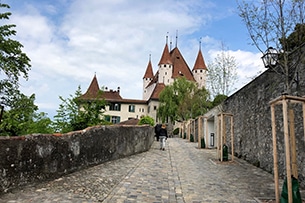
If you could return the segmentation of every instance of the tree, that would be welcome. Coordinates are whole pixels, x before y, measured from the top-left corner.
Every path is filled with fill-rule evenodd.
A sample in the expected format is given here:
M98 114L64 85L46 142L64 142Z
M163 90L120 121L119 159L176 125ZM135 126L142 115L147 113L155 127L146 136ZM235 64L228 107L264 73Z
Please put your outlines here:
M303 28L304 30L304 20L305 1L301 0L288 1L282 0L275 0L253 1L251 2L243 0L238 0L238 6L241 18L243 19L248 30L253 46L254 44L263 55L267 48L272 47L278 51L277 54L278 58L276 67L272 67L285 82L285 87L284 91L290 95L292 92L292 84L297 82L297 75L300 63L304 57L304 35Z
M230 56L229 52L226 51L223 44L222 45L222 49L221 51L214 60L214 61L209 63L208 66L208 86L211 93L213 97L220 94L224 95L228 95L233 91L233 87L235 83L237 80L237 74L236 69L237 65L236 60L233 56Z
M54 117L54 123L55 131L64 133L83 129L87 127L96 125L101 124L102 120L102 116L103 110L106 104L105 100L102 97L102 90L98 97L91 100L82 100L78 98L82 95L80 86L78 86L74 96L70 95L70 98L65 99L61 96L59 97L62 102L60 105L56 115Z
M51 119L47 118L45 113L41 112L42 113L37 113L38 107L34 104L35 98L35 93L28 97L17 90L14 90L14 93L10 100L8 104L9 108L5 110L3 116L4 118L0 125L0 135L7 135L14 136L30 134L35 133L50 133L53 131L51 127Z
M16 35L16 31L13 28L17 26L13 25L4 25L6 24L0 26L0 72L1 76L0 85L0 95L2 99L7 99L7 95L11 95L10 91L11 92L19 87L19 78L22 77L28 80L28 72L30 69L30 60L22 50L23 45L17 41L12 39L12 36ZM8 12L3 12L5 13L0 13L0 20L8 20L12 13ZM0 3L0 9L10 9L9 5Z
M208 107L208 101L209 93L204 89L198 89L198 86L194 82L188 81L184 76L175 80L173 84L165 87L163 91L160 94L159 98L160 104L158 110L158 117L164 122L169 120L172 122L177 121L181 121L186 120L190 118L194 118L199 115L205 113Z

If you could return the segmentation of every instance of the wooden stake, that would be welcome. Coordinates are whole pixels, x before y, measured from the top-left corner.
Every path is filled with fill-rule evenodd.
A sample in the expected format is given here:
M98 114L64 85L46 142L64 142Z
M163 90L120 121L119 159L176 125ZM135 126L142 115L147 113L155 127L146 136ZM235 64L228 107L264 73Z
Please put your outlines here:
M289 108L289 104L288 103L289 123L290 136L291 152L292 170L292 174L297 180L298 178L297 162L296 153L296 145L295 130L294 115L294 111L290 106Z
M288 202L291 203L293 202L292 197L292 187L291 182L292 184L291 175L291 167L290 152L289 135L288 122L287 113L288 115L287 106L287 102L285 99L283 102L283 114L284 130L285 148L286 165L287 179L288 197Z
M279 186L278 166L277 148L276 139L276 128L275 117L275 113L274 104L272 104L271 107L271 113L272 131L272 135L273 147L273 151L274 169L274 175L275 187L275 191L276 203L280 203Z
M233 124L233 116L231 116L231 150L232 156L231 154L232 160L233 162L234 160L234 139Z

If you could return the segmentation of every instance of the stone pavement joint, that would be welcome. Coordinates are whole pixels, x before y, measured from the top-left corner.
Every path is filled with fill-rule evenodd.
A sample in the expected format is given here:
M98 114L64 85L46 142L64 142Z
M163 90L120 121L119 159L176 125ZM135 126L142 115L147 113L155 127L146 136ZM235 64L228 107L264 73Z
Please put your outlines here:
M197 149L198 144L179 138L168 138L165 151L159 150L159 144L156 140L149 151L121 159L105 163L69 174L58 179L37 184L14 190L7 194L0 196L0 203L53 203L57 202L64 203L91 203L95 202L116 203L217 203L252 203L256 202L257 197L274 197L274 188L273 175L262 170L242 160L238 159L233 163L220 163L216 161L216 150L208 149Z

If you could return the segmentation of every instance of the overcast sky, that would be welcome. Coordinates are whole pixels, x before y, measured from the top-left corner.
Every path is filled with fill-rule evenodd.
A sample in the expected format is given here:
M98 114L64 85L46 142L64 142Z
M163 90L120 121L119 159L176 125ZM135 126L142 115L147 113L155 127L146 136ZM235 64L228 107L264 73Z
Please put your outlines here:
M200 38L203 56L207 64L214 59L216 55L221 49L221 41L229 48L230 55L237 59L239 81L235 87L241 87L251 80L259 71L264 69L260 58L262 54L252 46L245 26L238 15L236 1L232 0L156 0L152 1L140 0L28 0L16 1L2 0L1 3L8 3L11 7L12 15L7 24L15 24L17 33L16 39L24 45L24 51L31 60L31 69L28 81L21 81L21 91L27 95L36 94L36 103L41 111L46 112L51 119L55 115L60 103L59 96L66 98L74 94L80 84L83 94L87 89L95 73L100 86L104 86L113 89L120 87L122 97L128 99L142 99L142 79L148 63L150 53L154 72L155 74L166 40L166 35L175 45L177 30L178 36L177 44L188 65L192 70L198 51Z

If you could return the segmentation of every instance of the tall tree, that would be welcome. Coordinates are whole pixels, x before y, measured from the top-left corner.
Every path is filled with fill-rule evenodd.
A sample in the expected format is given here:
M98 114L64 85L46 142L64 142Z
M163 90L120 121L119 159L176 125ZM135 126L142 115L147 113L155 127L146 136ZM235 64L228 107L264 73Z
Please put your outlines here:
M11 95L10 91L11 92L19 87L19 82L20 76L28 80L28 72L30 69L30 60L22 50L23 45L19 42L11 38L17 33L14 29L17 25L10 25L2 24L0 27L0 72L1 76L0 85L0 96L2 100L7 100L8 95ZM0 13L0 20L8 20L12 13L8 12L3 12L5 13ZM0 3L0 9L10 9L9 5Z
M164 122L170 120L171 122L178 121L182 121L186 120L190 118L194 118L199 115L205 112L208 107L208 100L209 96L208 92L204 89L198 89L197 85L193 82L189 81L184 77L181 77L174 81L173 85L166 86L164 90L160 94L159 100L160 104L158 110L158 117Z
M304 49L304 33L299 31L303 29L304 20L305 2L304 0L295 0L291 1L279 0L247 1L243 0L237 0L241 18L243 19L248 30L253 46L254 44L263 55L266 49L270 47L274 48L277 52L275 59L278 59L276 67L273 67L276 72L282 77L285 82L285 89L283 90L290 94L292 93L292 84L297 82L296 77L300 66L299 65L305 55ZM293 36L290 34L294 33Z
M234 89L234 85L237 80L237 71L236 73L237 66L236 59L232 56L229 53L225 48L224 44L222 42L222 49L221 51L214 60L208 64L208 88L214 98L219 94L224 95L229 95Z

